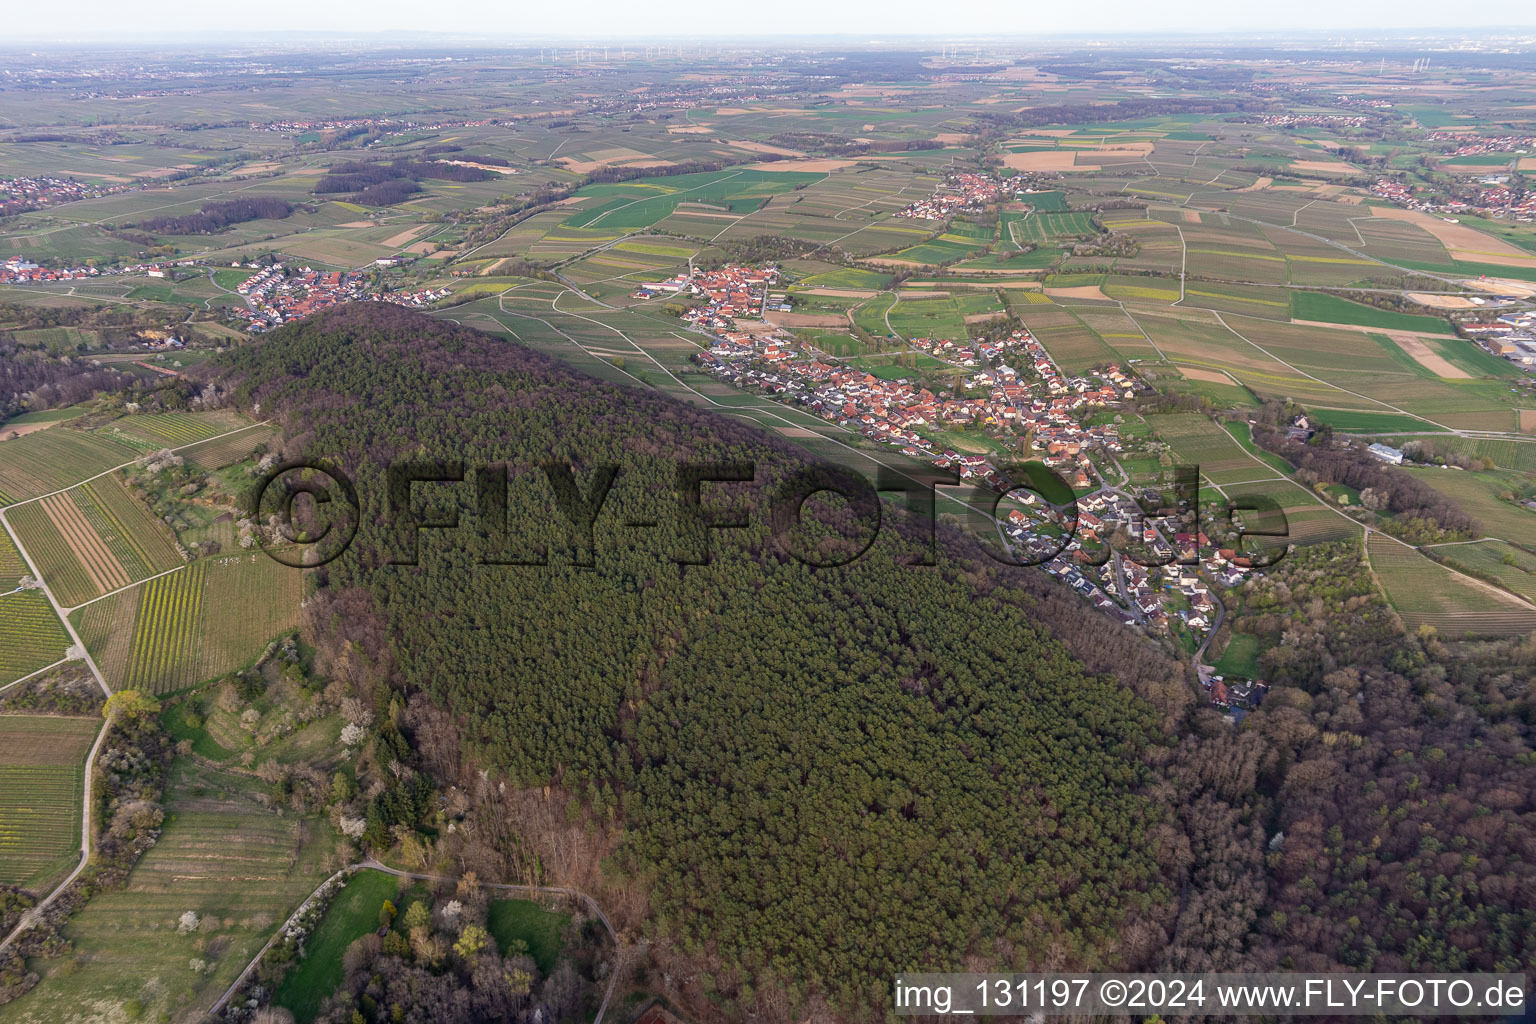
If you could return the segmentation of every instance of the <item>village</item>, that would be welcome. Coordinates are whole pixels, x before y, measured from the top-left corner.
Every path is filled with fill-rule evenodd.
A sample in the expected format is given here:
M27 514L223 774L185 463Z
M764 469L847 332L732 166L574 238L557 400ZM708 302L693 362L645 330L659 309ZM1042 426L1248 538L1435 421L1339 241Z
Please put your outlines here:
M0 266L0 284L22 284L57 281L70 281L98 276L99 271L93 267L82 266L59 268L44 267L25 256L19 254L7 258Z
M957 378L953 388L925 383L919 371L892 379L850 365L769 324L758 322L779 271L733 266L659 283L663 291L705 299L681 317L711 340L693 359L720 381L794 405L907 456L956 473L961 479L1002 493L996 525L1016 562L1034 565L1128 627L1166 633L1194 647L1221 622L1217 589L1242 585L1251 562L1233 548L1221 548L1191 520L1190 509L1167 507L1160 492L1132 493L1115 457L1142 442L1122 439L1112 413L1148 387L1142 380L1113 364L1084 375L1067 375L1028 329L967 341L926 338L909 339L910 357L929 357ZM1054 470L1076 495L1076 520L1004 476L1005 452L1018 452L1018 461L1037 460ZM1256 690L1234 679L1235 694L1218 678L1206 684L1213 703L1241 708ZM991 440L994 454L958 450L957 436Z
M336 305L351 301L385 301L414 308L424 308L449 295L448 288L424 289L411 292L369 292L364 274L356 271L318 271L306 266L291 271L281 263L274 263L260 269L235 288L247 305L229 308L229 313L253 333L263 333L289 322L309 316Z
M106 196L140 187L138 183L132 184L108 186L55 176L30 176L0 179L0 216L8 216L56 204Z
M411 131L456 129L486 126L497 122L491 119L473 120L454 120L428 123L389 117L365 117L309 120L282 120L267 122L251 121L248 126L250 131L263 131L289 133L332 132L379 132L385 134L395 134Z
M1386 178L1376 180L1369 188L1371 195L1407 209L1430 213L1469 213L1480 210L1495 218L1527 222L1536 221L1536 193L1522 191L1509 187L1509 174L1493 173L1481 178L1477 187L1469 191L1462 189L1456 194L1443 194L1440 190Z
M969 172L959 172L950 174L931 196L917 201L897 212L895 216L913 219L946 220L960 211L983 208L1002 199L1009 187L1003 180L992 175Z
M682 314L684 320L700 330L726 332L734 330L736 317L760 318L765 309L769 287L779 282L779 273L776 267L751 268L732 264L713 270L690 270L663 281L643 283L631 294L633 298L648 299L660 294L672 294L704 300L702 305L691 307Z
M1512 156L1518 151L1536 150L1536 136L1507 135L1503 136L1478 136L1457 132L1435 131L1425 136L1428 141L1451 144L1450 156L1476 155L1491 153L1508 153Z

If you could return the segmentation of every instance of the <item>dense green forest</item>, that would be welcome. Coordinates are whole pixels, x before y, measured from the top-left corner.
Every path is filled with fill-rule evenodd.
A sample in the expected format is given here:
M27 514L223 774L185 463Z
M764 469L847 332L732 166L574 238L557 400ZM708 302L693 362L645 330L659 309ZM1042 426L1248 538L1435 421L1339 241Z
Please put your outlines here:
M354 479L363 506L356 541L319 571L309 616L326 671L378 710L375 759L392 767L371 795L364 844L490 879L576 884L599 896L623 934L651 940L641 972L681 1004L717 1016L786 1020L820 1004L848 1018L878 1015L893 972L978 966L1232 969L1267 966L1529 969L1535 944L1531 641L1457 648L1403 632L1349 546L1306 549L1247 586L1237 628L1287 636L1269 700L1238 727L1197 703L1183 665L1032 570L995 567L945 531L937 567L909 566L899 513L865 556L834 570L805 566L768 533L764 496L809 460L807 454L740 424L637 389L604 384L518 345L379 303L341 308L287 327L205 370L226 401L284 424L284 456L335 461ZM744 529L682 530L676 467L682 462L754 464L756 483L703 483L702 506L746 512ZM846 513L810 502L801 528L805 542L835 548L850 534ZM391 500L386 468L410 460L461 482L421 482ZM611 465L618 467L595 522L590 516ZM413 530L412 519L458 524L457 530Z

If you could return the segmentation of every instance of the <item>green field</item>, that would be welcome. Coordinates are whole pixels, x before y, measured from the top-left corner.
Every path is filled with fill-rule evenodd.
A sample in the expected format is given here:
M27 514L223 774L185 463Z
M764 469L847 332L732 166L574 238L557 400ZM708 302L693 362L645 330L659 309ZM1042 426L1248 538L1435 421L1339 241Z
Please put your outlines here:
M892 363L864 363L860 362L859 368L882 380L891 380L912 379L914 375L914 369Z
M1251 679L1259 678L1260 674L1257 659L1264 648L1263 642L1259 637L1244 633L1234 633L1214 666L1219 674L1238 676Z
M1037 213L1064 212L1069 209L1066 199L1066 193L1059 191L1045 191L1025 194L1020 201L1030 203Z
M543 974L548 975L556 965L562 946L562 936L572 917L567 913L549 911L532 901L517 899L503 899L492 902L489 908L488 927L503 955L509 955L517 942L523 943Z
M902 295L885 316L884 320L897 335L906 338L922 337L964 341L968 336L965 316L955 298L943 295L932 297L920 293L915 296ZM997 305L995 297L992 304Z
M1294 469L1286 460L1275 454L1260 448L1253 442L1249 422L1222 422L1222 427L1230 434L1246 452L1283 474L1289 474Z
M1063 249L1046 246L1042 246L1028 252L1009 254L1007 245L999 247L999 252L966 260L950 269L957 272L971 270L1011 270L1023 272L1050 269L1063 257Z
M273 993L272 1004L291 1010L299 1024L306 1024L316 1016L322 1002L343 980L342 956L353 941L379 929L381 905L387 900L395 901L400 888L399 878L378 871L364 870L354 875L334 898L317 927L305 942L303 960L286 973Z
M21 414L0 422L0 434L4 434L7 429L44 423L54 424L77 418L85 413L85 409L73 406Z
M1371 434L1406 430L1420 432L1424 431L1435 432L1444 428L1401 414L1314 408L1307 411L1312 420L1330 425L1336 430L1350 433Z
M1323 292L1307 291L1294 291L1291 296L1292 319L1382 328L1388 330L1413 331L1455 336L1455 331L1444 318L1395 312L1358 303Z
M813 275L798 282L804 286L809 287L856 290L878 290L888 287L892 279L891 275L857 268L844 267L833 271Z
M952 263L973 256L982 246L978 240L956 235L941 235L933 240L903 249L892 254L890 258L917 263L935 265Z
M1457 274L1469 277L1486 276L1492 278L1503 278L1531 282L1536 282L1536 260L1531 267L1480 263L1468 261L1434 262L1413 261L1398 259L1394 263L1411 270L1420 270L1434 273Z

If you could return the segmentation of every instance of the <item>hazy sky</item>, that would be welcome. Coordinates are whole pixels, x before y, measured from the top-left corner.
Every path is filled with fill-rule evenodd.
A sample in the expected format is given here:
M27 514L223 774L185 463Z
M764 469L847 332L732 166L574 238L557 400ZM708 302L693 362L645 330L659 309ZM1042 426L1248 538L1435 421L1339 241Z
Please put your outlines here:
M283 31L418 31L509 35L618 37L623 35L682 38L729 36L853 33L872 40L913 33L947 38L1044 33L1200 32L1356 30L1493 25L1536 25L1536 5L1529 0L1487 0L1473 5L1442 0L1288 0L1282 3L1227 0L1096 0L1092 2L1032 3L1024 0L769 0L765 3L674 0L652 3L623 0L530 3L525 0L263 0L250 3L168 0L135 3L122 0L75 0L66 4L12 2L0 20L0 46L7 40L151 33Z

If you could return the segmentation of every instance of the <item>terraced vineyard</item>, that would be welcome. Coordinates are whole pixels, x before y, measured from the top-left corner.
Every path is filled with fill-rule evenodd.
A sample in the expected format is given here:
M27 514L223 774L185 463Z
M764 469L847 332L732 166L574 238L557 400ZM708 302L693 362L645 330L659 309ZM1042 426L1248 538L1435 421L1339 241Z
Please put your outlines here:
M0 685L30 674L63 658L69 645L68 635L45 597L39 590L0 594L0 619L4 619L5 627L0 633Z
M262 553L226 556L206 560L206 585L202 631L198 643L201 658L200 673L205 680L236 670L260 655L271 638L299 626L303 593L303 571L280 564Z
M183 559L176 549L171 532L125 489L116 475L100 478L68 492L94 530L135 581L182 564Z
M107 548L66 494L55 494L19 507L9 514L19 541L30 554L56 599L63 607L72 607L133 582L127 572Z
M131 461L140 453L140 449L119 439L75 430L67 426L61 426L6 441L0 448L0 505L11 504L67 487L111 468Z
M248 665L273 637L299 626L302 597L302 572L279 564L263 554L244 554L199 560L186 567L85 606L72 614L73 622L111 687L134 688L162 694L190 687Z
M97 433L138 449L148 451L185 446L240 428L249 422L235 412L219 410L210 412L150 414L127 416L100 428Z
M68 635L42 592L38 590L18 590L19 582L29 572L8 531L0 530L0 621L5 625L0 631L0 686L61 660L69 645Z
M21 577L29 574L29 570L19 550L16 546L9 532L0 529L0 590L13 589Z
M68 922L63 934L74 943L78 956L36 961L42 980L21 1006L31 1024L73 1024L81 1019L82 993L90 993L86 1006L117 1008L130 999L143 1005L142 1020L196 1021L233 980L277 926L329 872L325 859L335 846L331 830L263 809L251 796L251 779L177 760L167 785L167 822L159 841L143 858L122 890L98 893ZM201 922L194 934L178 934L177 921L190 910ZM102 1020L128 1019L119 1011Z
M187 687L201 681L198 671L198 637L202 624L205 563L196 561L185 570L151 580L138 588L138 606L134 625L132 646L123 686L154 693L163 693Z
M1374 532L1368 546L1371 564L1390 601L1411 630L1427 624L1449 638L1466 634L1500 636L1517 634L1536 629L1536 609L1488 585L1478 583L1456 574L1413 549Z
M199 443L179 452L187 463L207 471L211 471L249 458L259 446L267 444L278 433L274 427L259 425L229 436Z
M137 589L130 589L105 597L73 612L70 617L82 641L91 653L109 686L115 689L124 688L129 659L132 650L133 630L139 599Z
M100 727L99 719L17 715L0 717L0 882L39 888L75 862L80 844L80 803L83 797L83 761Z

